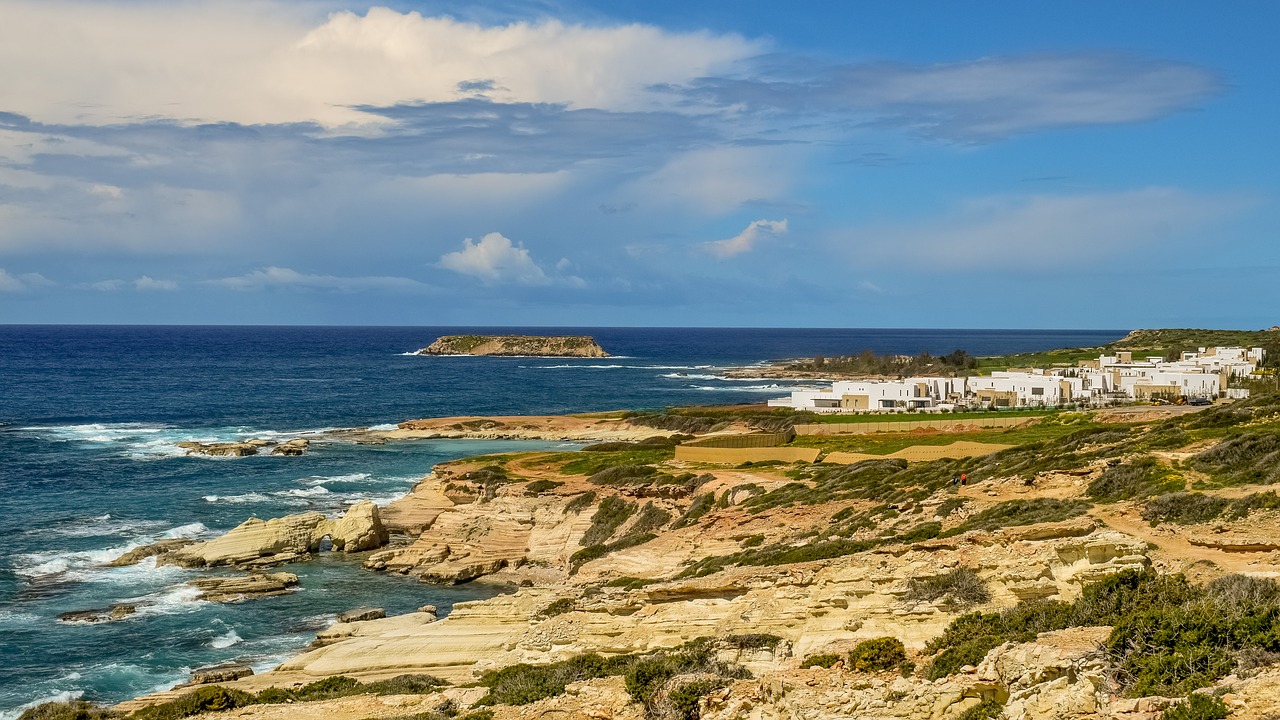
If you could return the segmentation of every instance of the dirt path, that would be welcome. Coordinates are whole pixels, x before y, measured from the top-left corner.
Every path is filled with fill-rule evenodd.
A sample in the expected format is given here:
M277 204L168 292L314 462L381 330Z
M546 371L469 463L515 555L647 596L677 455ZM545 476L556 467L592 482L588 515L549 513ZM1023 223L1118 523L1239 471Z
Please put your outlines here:
M1168 526L1152 527L1138 516L1136 507L1112 506L1094 507L1089 514L1113 529L1138 538L1158 547L1149 554L1153 560L1173 571L1187 571L1198 562L1209 562L1223 573L1245 573L1274 572L1280 570L1271 560L1270 553L1230 552L1194 545L1189 541L1186 532Z

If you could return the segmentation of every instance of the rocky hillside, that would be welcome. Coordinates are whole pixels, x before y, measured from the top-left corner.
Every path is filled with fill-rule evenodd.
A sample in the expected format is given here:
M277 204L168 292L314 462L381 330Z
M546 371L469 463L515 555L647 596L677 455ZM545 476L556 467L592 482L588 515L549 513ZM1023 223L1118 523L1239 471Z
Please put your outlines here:
M338 624L320 634L314 647L270 672L212 686L163 693L121 706L141 720L180 717L233 706L236 717L417 718L702 718L731 719L872 717L941 720L1108 717L1136 720L1273 717L1280 705L1280 501L1271 486L1280 479L1280 400L1264 397L1192 413L1120 423L1084 413L1061 413L1024 428L973 433L1012 448L983 457L913 463L890 459L841 464L694 465L675 461L670 441L609 442L575 452L507 454L444 464L380 516L392 542L364 556L371 571L404 573L428 582L502 581L514 591L487 601L460 604L443 620L428 611ZM856 439L872 453L935 439L920 435ZM831 438L833 451L852 440Z
M610 357L596 341L588 336L538 336L516 335L490 336L484 335L458 335L440 337L429 346L418 351L422 355L462 355L572 357L601 358Z

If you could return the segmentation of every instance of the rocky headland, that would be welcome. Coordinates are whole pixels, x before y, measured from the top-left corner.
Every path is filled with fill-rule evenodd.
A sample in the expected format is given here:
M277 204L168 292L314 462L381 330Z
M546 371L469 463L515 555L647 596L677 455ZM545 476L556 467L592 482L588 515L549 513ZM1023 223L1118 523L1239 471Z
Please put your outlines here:
M416 353L422 355L466 355L603 358L610 356L591 336L472 335L442 336Z
M389 618L367 608L319 633L313 647L272 670L204 688L240 718L592 718L829 719L855 717L907 720L1266 718L1280 711L1280 584L1280 502L1271 486L1280 434L1280 399L1261 397L1196 413L1127 422L1102 422L1087 413L1061 413L1029 427L968 433L1010 447L988 456L912 462L698 464L674 460L674 440L609 441L580 451L507 454L440 464L406 496L348 531L304 515L244 524L221 539L168 551L197 563L255 567L255 560L312 553L319 532L349 548L375 548L362 560L370 571L403 573L428 583L503 582L513 591L485 601L459 603L443 619L431 608ZM905 436L797 438L832 452L884 453L922 439ZM120 712L179 707L190 687L125 702ZM687 423L684 419L644 420L646 429Z

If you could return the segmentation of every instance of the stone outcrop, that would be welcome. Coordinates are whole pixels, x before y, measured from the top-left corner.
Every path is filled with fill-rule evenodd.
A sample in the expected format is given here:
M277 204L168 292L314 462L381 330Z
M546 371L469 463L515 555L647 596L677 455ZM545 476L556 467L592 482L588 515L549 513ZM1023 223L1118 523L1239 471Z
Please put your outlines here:
M145 559L171 553L196 542L194 539L185 538L163 540L136 548L128 551L109 563L110 567L119 567L135 565Z
M610 355L590 336L471 335L442 336L427 347L416 352L421 355L465 355L605 358Z
M298 578L295 574L281 572L272 574L264 574L256 573L241 577L218 577L200 578L189 581L188 585L200 590L202 594L196 599L214 602L239 602L249 599L282 595L288 593L290 589L298 584Z
M967 608L950 606L946 601L916 602L908 599L912 579L942 574L957 566L977 567L994 595L992 607L1013 605L1034 586L1036 597L1075 598L1081 583L1124 569L1145 567L1144 543L1116 532L1100 532L1086 537L1014 542L996 547L963 541L950 548L864 554L782 567L742 567L697 579L654 583L634 592L612 587L577 601L575 610L547 618L540 612L559 596L555 590L532 588L480 602L461 603L441 622L414 625L396 617L359 623L359 633L291 659L282 665L280 678L299 682L332 674L375 677L392 671L425 672L458 681L470 681L483 672L522 662L543 663L586 652L629 653L676 646L694 638L749 633L772 633L794 645L787 653L799 657L882 635L898 637L910 648L921 648ZM773 666L778 655L741 659L749 668Z
M57 619L61 622L76 623L98 623L122 620L136 613L137 609L134 604L117 604L110 607L66 612L59 614Z
M335 622L340 623L346 623L385 618L387 614L383 608L359 608L341 613L337 616Z
M218 538L190 545L158 557L157 563L196 567L227 565L243 565L260 566L295 560L319 550L325 537L330 539L334 550L354 552L376 548L386 543L388 534L380 519L378 507L370 501L363 501L350 507L345 515L335 520L327 520L323 514L314 511L265 520L251 518Z
M301 456L309 446L311 440L304 438L297 438L277 443L271 440L261 439L251 439L243 441L206 443L194 441L177 442L178 447L187 451L187 455L201 455L215 457L242 457L256 455L267 448L271 448L271 455L290 456Z

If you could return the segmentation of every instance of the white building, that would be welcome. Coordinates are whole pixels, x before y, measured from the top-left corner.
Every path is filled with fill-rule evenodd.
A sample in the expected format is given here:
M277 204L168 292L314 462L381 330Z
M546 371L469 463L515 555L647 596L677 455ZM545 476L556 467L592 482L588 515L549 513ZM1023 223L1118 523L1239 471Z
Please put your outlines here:
M1265 353L1262 348L1216 347L1185 353L1176 361L1166 361L1161 357L1149 357L1135 361L1131 353L1123 352L1080 363L1080 367L1067 369L994 372L990 375L964 378L918 377L897 380L835 381L830 390L795 391L790 397L768 400L770 406L829 413L876 412L899 410L930 411L958 405L1009 407L1053 406L1106 399L1215 398L1225 393L1231 377L1249 375L1262 362Z

